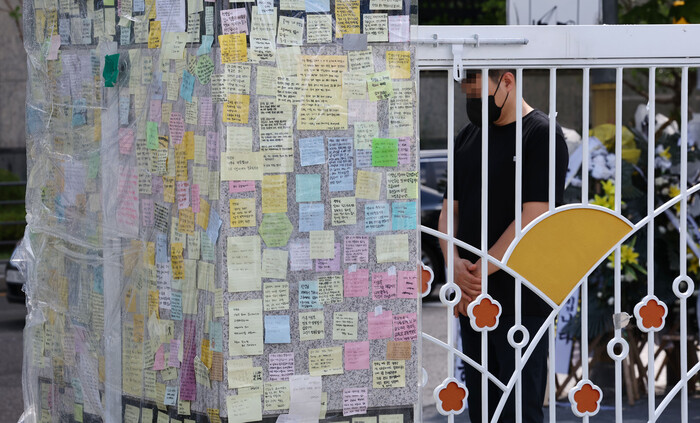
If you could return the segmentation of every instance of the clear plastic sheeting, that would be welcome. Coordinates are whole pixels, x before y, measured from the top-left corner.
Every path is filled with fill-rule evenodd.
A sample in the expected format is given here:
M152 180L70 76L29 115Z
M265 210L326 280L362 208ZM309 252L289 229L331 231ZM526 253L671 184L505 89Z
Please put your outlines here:
M408 28L414 6L409 0L254 0L238 2L199 0L27 0L24 6L25 45L30 59L27 98L27 232L13 259L25 274L28 312L24 350L24 422L189 422L308 421L405 422L417 420L420 365L417 210L418 184L415 69Z

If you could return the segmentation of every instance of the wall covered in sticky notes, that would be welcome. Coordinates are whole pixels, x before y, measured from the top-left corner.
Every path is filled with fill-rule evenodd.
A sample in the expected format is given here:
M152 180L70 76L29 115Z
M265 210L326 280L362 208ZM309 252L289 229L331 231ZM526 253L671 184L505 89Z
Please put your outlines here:
M418 153L414 51L409 42L409 26L417 11L416 0L120 0L30 0L25 3L25 41L30 58L27 109L28 176L27 193L28 232L18 253L27 277L28 315L25 348L26 405L43 421L208 422L291 421L413 421L419 400L418 281Z

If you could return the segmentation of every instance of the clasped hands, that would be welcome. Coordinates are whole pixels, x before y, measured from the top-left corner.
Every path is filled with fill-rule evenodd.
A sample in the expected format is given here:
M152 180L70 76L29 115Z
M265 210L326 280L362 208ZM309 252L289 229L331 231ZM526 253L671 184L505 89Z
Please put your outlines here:
M459 303L455 305L454 312L456 318L459 314L467 316L467 309L469 305L477 296L481 294L481 267L482 269L481 258L474 263L468 260L461 258L454 258L454 282L460 287L462 294Z

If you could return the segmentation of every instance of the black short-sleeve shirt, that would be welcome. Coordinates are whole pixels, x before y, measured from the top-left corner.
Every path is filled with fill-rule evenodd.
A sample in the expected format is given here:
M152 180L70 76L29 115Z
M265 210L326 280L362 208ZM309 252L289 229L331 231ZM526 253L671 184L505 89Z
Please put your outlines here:
M489 127L488 170L488 247L492 247L507 228L515 219L515 122L507 125ZM458 204L457 238L477 248L481 246L481 147L482 143L481 128L469 123L458 135L455 141L455 166L454 197ZM547 202L549 198L549 117L541 111L535 109L522 118L523 143L522 202ZM513 277L500 270L488 276L489 294L501 303L504 315L513 315L515 302ZM561 129L557 123L556 129L555 204L560 206L563 201L564 182L568 165L568 151ZM521 295L522 315L545 316L551 312L551 308L535 294L525 287ZM479 258L463 249L459 249L460 256L474 262Z

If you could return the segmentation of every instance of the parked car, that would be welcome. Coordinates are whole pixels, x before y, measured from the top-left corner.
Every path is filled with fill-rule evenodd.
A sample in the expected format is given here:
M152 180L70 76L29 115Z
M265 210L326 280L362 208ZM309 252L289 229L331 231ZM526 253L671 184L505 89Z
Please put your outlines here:
M420 161L421 205L421 219L422 225L437 230L439 218L442 206L444 193L446 189L447 171L447 150L428 150L421 152ZM445 281L445 265L438 239L430 235L421 233L422 263L433 270L434 276L431 293L436 293Z
M5 280L7 287L7 301L15 303L25 303L25 293L23 290L24 283L25 281L18 268L8 261L5 267ZM19 243L15 249L15 250L19 247Z

